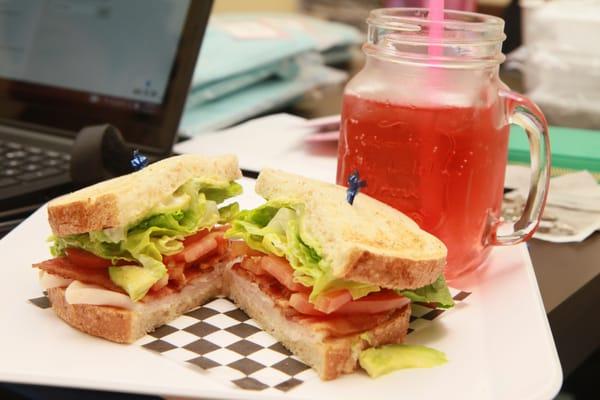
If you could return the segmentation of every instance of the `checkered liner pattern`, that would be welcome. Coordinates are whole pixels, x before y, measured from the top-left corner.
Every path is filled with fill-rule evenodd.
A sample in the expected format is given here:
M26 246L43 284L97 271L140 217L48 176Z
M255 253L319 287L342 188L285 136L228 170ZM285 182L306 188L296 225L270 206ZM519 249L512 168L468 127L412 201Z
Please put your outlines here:
M214 378L246 390L259 390L278 393L285 392L309 380L318 379L317 374L291 353L269 334L261 330L257 323L226 298L218 298L172 321L135 343L177 362L183 362L201 369ZM422 303L414 303L412 307L412 313L408 333L423 329L447 311ZM450 288L451 293L456 303L464 301L470 293ZM50 308L49 300L45 296L30 300L31 303L41 308Z

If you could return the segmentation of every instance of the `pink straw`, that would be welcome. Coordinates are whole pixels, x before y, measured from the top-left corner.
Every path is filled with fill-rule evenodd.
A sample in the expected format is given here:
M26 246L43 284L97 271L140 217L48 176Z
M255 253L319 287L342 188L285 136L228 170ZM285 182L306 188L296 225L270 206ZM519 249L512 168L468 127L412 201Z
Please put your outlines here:
M435 58L443 55L443 47L439 45L443 39L443 27L442 22L444 19L444 0L429 0L429 9L428 18L430 22L428 54L430 58ZM441 71L435 68L429 70L429 87L434 88L439 86L442 79L440 76ZM430 60L432 66L433 65L437 64L438 60Z
M430 44L428 48L428 54L431 56L441 56L443 53L443 48L435 43L441 43L443 38L443 27L441 23L444 20L444 0L429 0L429 10L428 19L433 22L430 26L429 34ZM440 21L440 23L434 23Z

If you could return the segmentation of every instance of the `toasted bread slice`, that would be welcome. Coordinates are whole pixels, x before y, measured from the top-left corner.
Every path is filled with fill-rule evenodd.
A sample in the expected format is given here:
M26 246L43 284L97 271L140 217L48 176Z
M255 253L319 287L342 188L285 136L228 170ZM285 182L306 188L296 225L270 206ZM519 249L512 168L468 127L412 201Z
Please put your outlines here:
M329 262L336 277L377 285L381 287L404 289L418 288L433 283L442 273L447 253L445 245L434 236L420 229L414 221L399 211L366 195L358 193L352 206L346 200L346 188L271 169L266 169L261 172L255 187L256 192L268 200L282 199L297 202L304 205L300 221L300 230L303 241L320 249L320 254Z
M47 291L53 309L58 316L66 322L77 329L89 334L120 343L131 343L181 315L203 304L220 294L222 290L222 279L223 265L216 267L211 271L199 275L185 286L180 292L174 293L159 299L137 303L133 310L115 307L84 304L69 304L65 297L66 288L52 288Z
M236 155L229 155L214 157L205 157L194 155L183 155L168 158L150 165L140 171L102 182L55 199L48 204L48 220L54 234L60 236L90 232L109 228L125 226L141 218L156 205L169 196L183 184L193 177L203 177L219 182L230 182L241 177Z
M330 380L346 373L350 373L358 368L357 362L359 354L363 349L386 344L401 343L407 332L410 314L410 305L405 306L394 313L390 319L373 329L362 333L335 338L329 338L322 332L315 329L310 325L303 324L288 319L276 305L270 297L262 292L258 285L232 269L226 269L223 277L225 294L230 298L251 317L258 322L262 329L270 333L286 347L304 362L313 367L323 380Z

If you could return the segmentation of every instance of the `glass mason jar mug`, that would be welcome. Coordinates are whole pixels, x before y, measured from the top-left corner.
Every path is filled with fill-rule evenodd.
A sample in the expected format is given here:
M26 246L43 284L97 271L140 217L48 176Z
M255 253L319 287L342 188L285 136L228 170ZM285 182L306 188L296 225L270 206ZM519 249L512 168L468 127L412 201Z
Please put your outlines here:
M451 279L474 269L482 263L493 245L515 244L530 238L537 227L544 205L549 181L550 163L550 146L545 118L535 104L509 89L499 78L499 65L504 59L501 50L504 22L499 18L475 13L444 11L444 21L429 21L427 9L396 9L372 10L368 19L368 41L363 47L366 57L365 67L347 84L344 95L338 157L337 183L344 185L355 170L368 185L362 191L406 213L425 230L439 237L448 247L446 277ZM526 132L530 141L532 184L523 214L510 233L499 233L510 124L520 125ZM437 28L437 39L429 33Z

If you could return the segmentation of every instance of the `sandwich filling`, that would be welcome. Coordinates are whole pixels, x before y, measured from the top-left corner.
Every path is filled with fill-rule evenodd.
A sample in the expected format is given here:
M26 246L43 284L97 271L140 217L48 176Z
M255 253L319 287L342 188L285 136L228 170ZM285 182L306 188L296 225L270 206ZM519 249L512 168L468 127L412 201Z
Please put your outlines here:
M107 228L99 231L61 237L52 237L51 253L56 257L34 266L56 276L97 285L107 289L127 294L133 302L149 297L154 297L180 289L190 280L205 270L210 270L216 262L224 259L228 243L223 237L226 223L240 210L237 203L219 207L225 200L241 193L242 189L238 183L198 178L193 178L184 184L145 214L127 226Z
M323 333L327 337L335 338L364 332L372 329L402 314L410 302L408 298L401 296L390 290L383 290L368 295L356 300L343 291L330 292L327 296L322 297L322 301L318 307L308 300L310 288L293 281L293 276L292 268L284 258L259 253L249 248L241 241L231 243L231 253L243 257L232 266L232 272L249 281L255 283L264 295L268 296L275 305L287 319L303 324L310 325L313 330Z
M430 285L415 289L383 289L375 285L337 278L333 274L332 269L318 242L302 229L303 204L291 201L279 200L271 200L256 209L241 211L232 222L232 226L224 236L228 238L242 239L248 248L241 242L232 246L232 251L247 255L236 267L238 272L258 283L262 290L272 297L278 299L277 303L283 307L306 316L321 317L327 316L359 314L381 315L399 309L411 301L433 303L442 308L453 307L453 300L442 275Z

